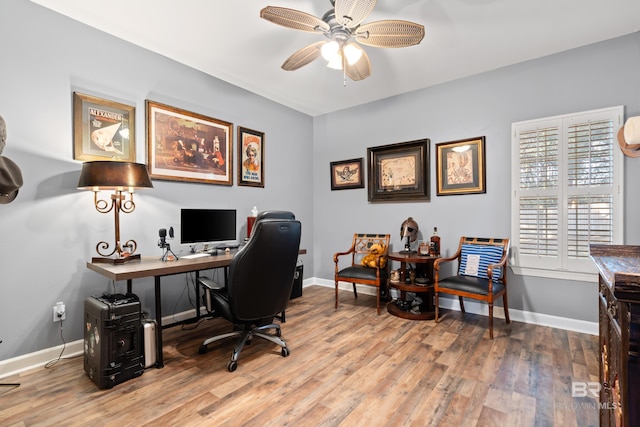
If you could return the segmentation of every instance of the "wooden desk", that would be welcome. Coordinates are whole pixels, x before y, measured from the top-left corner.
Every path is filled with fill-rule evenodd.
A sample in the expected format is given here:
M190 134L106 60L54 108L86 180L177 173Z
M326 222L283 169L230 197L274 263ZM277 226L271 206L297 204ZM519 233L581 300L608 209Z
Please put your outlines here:
M400 282L389 282L389 286L399 289L401 294L400 299L404 300L406 297L406 292L413 292L419 295L423 300L421 307L421 311L418 313L402 310L394 300L387 305L387 311L391 314L402 318L414 320L430 320L435 318L435 311L433 301L433 264L437 257L415 254L404 254L397 252L392 252L387 255L389 260L398 261L401 263L400 272ZM418 271L418 265L425 265L428 283L423 285L405 282L406 276L406 263L415 263Z
M156 334L156 368L164 367L163 359L162 330L161 277L171 275L190 272L196 272L196 284L199 271L209 269L226 267L230 265L235 253L224 254L191 259L180 259L176 261L162 261L155 257L142 257L142 259L118 265L87 262L88 268L114 281L127 280L127 292L132 292L132 280L147 277L154 277L155 283L155 319L157 323ZM196 286L196 315L200 318L200 309L199 286Z
M87 268L115 281L127 280L127 292L132 293L132 280L147 277L154 277L155 285L155 319L157 323L156 334L156 368L163 368L162 328L161 277L171 275L190 272L195 272L197 282L199 271L208 269L228 267L237 251L233 251L229 254L223 254L192 259L181 258L176 261L162 261L156 257L143 257L139 260L117 265L112 264L87 262ZM199 286L196 286L196 316L200 318L200 299ZM306 249L300 249L298 254L306 254ZM225 271L225 283L226 281L226 269Z

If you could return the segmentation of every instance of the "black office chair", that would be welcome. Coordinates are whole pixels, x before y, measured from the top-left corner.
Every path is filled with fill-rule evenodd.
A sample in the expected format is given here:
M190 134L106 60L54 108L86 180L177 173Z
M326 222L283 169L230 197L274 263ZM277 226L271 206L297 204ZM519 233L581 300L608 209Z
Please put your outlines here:
M292 212L288 211L279 211L273 210L275 211L263 211L257 214L255 222L256 223L264 219L282 219L295 220L295 216Z
M256 223L264 219L282 219L295 220L295 214L289 211L274 210L272 211L263 211L259 213L256 217L255 223ZM276 318L283 323L287 322L286 321L286 312L284 309Z
M212 337L204 341L199 350L201 354L205 353L209 344L215 341L236 336L240 337L226 368L231 372L235 371L240 352L253 335L263 338L282 346L281 353L284 358L290 354L286 343L281 337L281 327L277 324L273 323L273 319L286 308L291 293L301 237L301 223L295 220L275 219L262 219L255 222L249 241L234 257L229 268L228 285L222 289L208 289L212 311L233 323L234 327L232 332ZM274 335L265 332L270 329L276 330Z

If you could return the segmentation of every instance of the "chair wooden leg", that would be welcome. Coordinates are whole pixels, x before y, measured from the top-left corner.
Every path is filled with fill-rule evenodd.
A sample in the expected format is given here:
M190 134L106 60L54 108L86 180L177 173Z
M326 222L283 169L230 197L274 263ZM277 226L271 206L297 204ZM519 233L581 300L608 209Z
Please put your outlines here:
M461 296L459 296L459 301L462 314L463 313L465 313L465 310L463 301L463 297Z
M439 299L438 294L436 291L434 294L435 313L435 323L438 323L439 321Z
M335 284L335 309L339 308L338 307L338 282L336 279Z
M491 303L490 302L488 306L489 310L489 327L490 339L493 339L493 304Z
M356 284L354 283L352 283L353 287L353 290L355 298L357 299L357 295Z
M503 295L503 305L505 316L506 323L510 323L510 319L508 310L508 306L506 290L505 289L505 293Z
M380 288L378 285L377 290L377 315L380 315Z

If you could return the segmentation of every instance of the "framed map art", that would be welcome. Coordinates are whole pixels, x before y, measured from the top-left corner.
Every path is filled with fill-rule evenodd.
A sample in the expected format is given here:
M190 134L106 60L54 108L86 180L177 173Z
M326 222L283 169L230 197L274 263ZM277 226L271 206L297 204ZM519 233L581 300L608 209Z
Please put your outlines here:
M429 139L422 139L413 141L368 148L368 198L370 202L430 200L429 183Z

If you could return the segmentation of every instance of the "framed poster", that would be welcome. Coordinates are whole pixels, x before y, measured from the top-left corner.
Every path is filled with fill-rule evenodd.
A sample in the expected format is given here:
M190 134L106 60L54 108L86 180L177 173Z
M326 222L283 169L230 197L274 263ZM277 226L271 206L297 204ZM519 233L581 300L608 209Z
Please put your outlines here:
M233 124L199 114L147 100L146 104L147 164L151 178L166 180L196 182L229 186L233 184L233 159L232 140Z
M363 158L332 162L330 162L331 182L331 190L353 189L358 188L364 188L363 169Z
M376 147L368 148L368 179L369 183L368 198L370 202L430 200L429 183L429 139L422 139L413 141Z
M452 195L482 193L486 193L485 152L485 136L436 144L437 191L437 195Z
M264 187L264 171L265 163L264 148L265 138L264 133L238 126L238 185L243 186Z
M74 91L73 95L74 145L74 159L84 161L107 160L135 162L135 107L128 105L80 93Z

